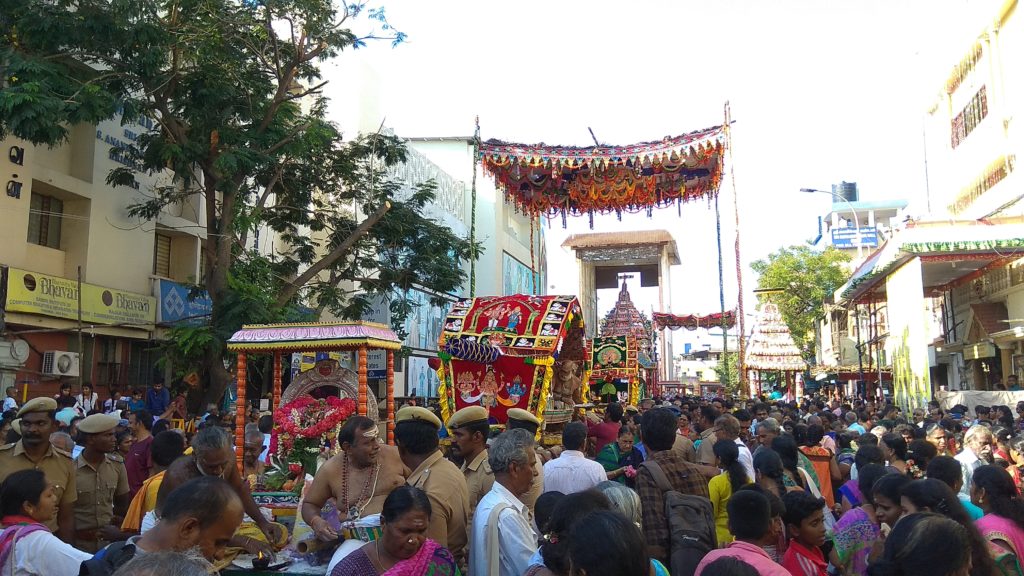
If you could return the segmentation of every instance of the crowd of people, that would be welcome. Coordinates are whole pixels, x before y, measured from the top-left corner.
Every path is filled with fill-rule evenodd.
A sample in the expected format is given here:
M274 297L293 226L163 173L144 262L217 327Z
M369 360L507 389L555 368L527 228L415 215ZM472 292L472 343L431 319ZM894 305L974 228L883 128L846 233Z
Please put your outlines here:
M541 420L525 410L509 409L507 425L498 428L482 406L462 408L444 422L434 410L406 405L394 415L394 445L384 444L378 423L364 416L351 416L340 428L335 447L304 489L298 517L318 540L336 548L325 571L333 576L452 574L511 576L785 575L802 576L984 576L1020 573L1019 550L1024 550L1024 500L1020 499L1024 461L1024 405L946 409L933 402L906 415L897 407L883 402L807 399L799 403L677 397L644 399L635 407L613 402L599 411L580 412L562 428L560 446L539 445ZM105 403L85 388L80 395L33 399L20 406L9 391L1 431L8 442L0 448L0 576L147 574L201 574L221 569L237 553L274 555L288 540L288 530L263 513L251 496L250 479L262 472L271 417L254 413L245 431L244 461L236 464L231 425L211 409L192 433L169 425L175 402L169 396L160 413L118 399ZM380 515L377 536L351 531L352 522ZM59 416L67 407L83 412L66 421Z

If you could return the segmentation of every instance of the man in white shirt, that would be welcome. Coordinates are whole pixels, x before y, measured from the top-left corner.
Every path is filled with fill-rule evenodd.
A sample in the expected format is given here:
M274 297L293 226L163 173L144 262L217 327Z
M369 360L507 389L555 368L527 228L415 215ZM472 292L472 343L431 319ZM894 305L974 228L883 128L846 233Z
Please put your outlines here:
M536 473L533 465L536 458L533 436L521 429L512 429L500 434L491 444L488 451L488 461L494 475L494 483L491 489L480 501L474 514L470 542L470 573L476 575L503 576L520 576L527 570L531 558L537 549L537 536L530 520L528 507L519 500L519 496L528 492L535 479ZM584 439L587 430L583 427Z
M740 438L740 424L738 420L730 414L724 414L715 420L714 426L715 434L717 440L728 440L733 442L737 445L739 453L739 461L744 467L749 479L755 478L752 455L749 449Z
M565 449L558 457L544 464L544 492L557 491L567 494L583 491L594 487L601 482L607 480L607 473L601 464L586 458L583 451L587 440L587 426L581 422L571 422L565 425L562 435L562 442Z
M970 490L974 471L981 466L992 463L993 436L989 427L982 425L974 425L967 430L964 437L964 449L954 458L960 463L963 480L963 484L959 493L970 498Z

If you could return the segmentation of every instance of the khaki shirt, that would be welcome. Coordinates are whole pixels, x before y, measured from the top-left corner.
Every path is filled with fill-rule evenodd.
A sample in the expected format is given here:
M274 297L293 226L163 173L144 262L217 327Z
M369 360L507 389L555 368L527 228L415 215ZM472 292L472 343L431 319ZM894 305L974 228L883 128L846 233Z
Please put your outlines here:
M425 535L447 548L460 563L466 556L467 527L469 508L469 496L465 477L459 469L438 450L419 465L408 478L407 483L425 491L430 501L432 509L431 522Z
M0 482L4 481L12 473L24 470L36 469L44 472L47 482L53 484L59 507L72 507L77 499L76 477L75 468L69 454L61 450L49 445L45 454L38 462L34 462L25 454L23 442L12 443L0 447ZM57 515L46 524L51 531L58 530Z
M112 455L107 455L98 467L94 467L80 454L75 460L78 498L75 507L76 531L94 530L110 524L113 516L114 497L129 493L127 474L124 464L115 460ZM86 552L96 552L98 548L96 539L84 540L76 537L75 547Z
M672 449L676 451L688 462L695 463L696 459L696 451L693 442L688 438L678 433L677 434Z
M713 451L713 446L716 441L716 437L713 428L709 428L700 434L701 443L697 449L697 454L696 463L711 466L715 466L717 461Z
M468 520L470 527L472 524L473 512L482 497L489 492L494 483L494 476L488 461L488 451L485 449L470 462L464 463L461 469L465 477L469 496L469 509Z

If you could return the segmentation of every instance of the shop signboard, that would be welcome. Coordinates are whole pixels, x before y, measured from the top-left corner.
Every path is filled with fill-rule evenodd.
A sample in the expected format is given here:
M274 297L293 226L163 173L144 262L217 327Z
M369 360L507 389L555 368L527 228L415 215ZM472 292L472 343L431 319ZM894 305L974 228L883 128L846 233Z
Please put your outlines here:
M155 319L156 301L150 296L85 283L81 284L81 296L78 281L14 268L8 268L6 311L27 313L73 320L77 320L80 299L82 322L90 324L117 325L152 325Z
M160 305L156 308L157 316L157 323L167 325L182 322L189 324L198 325L209 321L213 307L212 301L205 291L190 299L190 289L184 285L165 279L158 279L155 284L154 291Z

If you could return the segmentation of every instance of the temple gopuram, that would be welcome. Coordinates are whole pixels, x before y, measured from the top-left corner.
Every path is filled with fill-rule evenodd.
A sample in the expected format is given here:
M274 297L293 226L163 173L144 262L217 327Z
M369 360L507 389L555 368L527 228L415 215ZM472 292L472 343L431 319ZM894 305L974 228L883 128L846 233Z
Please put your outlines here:
M605 402L622 399L619 393L624 393L629 404L635 405L657 379L657 364L654 359L655 335L651 321L637 309L630 296L627 285L628 276L621 276L622 286L616 303L601 322L598 337L593 340L591 357L592 367L590 382L592 392L596 393Z

